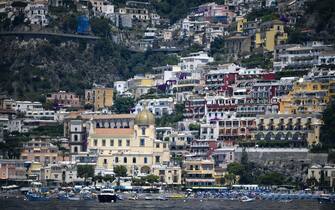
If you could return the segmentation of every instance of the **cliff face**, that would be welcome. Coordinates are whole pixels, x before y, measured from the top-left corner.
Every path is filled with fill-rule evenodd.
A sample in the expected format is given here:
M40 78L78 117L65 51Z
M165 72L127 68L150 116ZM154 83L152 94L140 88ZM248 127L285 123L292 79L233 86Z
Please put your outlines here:
M0 84L1 92L8 94L21 99L29 98L29 96L36 95L58 89L71 90L76 92L80 92L94 82L103 83L107 84L117 79L121 79L124 75L119 74L115 62L106 56L100 58L93 53L96 49L97 45L91 45L84 43L76 43L72 42L60 43L54 43L44 40L32 40L28 41L8 40L2 40L1 45L0 62L1 60Z
M19 99L38 100L41 94L47 93L60 90L72 91L82 95L85 88L89 88L93 83L97 83L111 86L114 81L128 79L136 74L150 72L153 66L157 66L171 64L177 64L178 60L175 55L154 52L136 53L116 44L109 40L100 40L93 43L87 43L83 41L74 42L72 41L63 42L57 39L41 40L43 39L31 39L27 41L12 39L0 39L0 93Z
M335 32L335 5L333 0L313 0L306 3L304 10L304 15L301 19L297 26L304 30L308 29L306 30L312 31L312 39L317 39L323 40L327 42L334 42L335 38L334 34Z

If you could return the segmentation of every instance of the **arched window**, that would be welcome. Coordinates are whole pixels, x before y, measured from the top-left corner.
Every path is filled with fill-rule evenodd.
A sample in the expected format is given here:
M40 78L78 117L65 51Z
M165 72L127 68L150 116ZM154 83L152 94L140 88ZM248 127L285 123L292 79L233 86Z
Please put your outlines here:
M77 153L78 151L78 147L74 147L74 152Z
M133 163L136 163L136 157L133 157Z
M144 127L142 127L142 135L146 135L146 128Z
M124 163L127 163L127 157L124 157Z
M74 141L78 141L78 135L74 135Z

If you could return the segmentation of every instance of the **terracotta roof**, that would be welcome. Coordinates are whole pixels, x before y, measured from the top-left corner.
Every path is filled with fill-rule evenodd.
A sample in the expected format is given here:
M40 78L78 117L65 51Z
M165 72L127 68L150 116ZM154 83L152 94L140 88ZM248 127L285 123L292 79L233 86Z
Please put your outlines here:
M132 128L100 128L96 128L94 131L93 135L98 136L119 136L129 136L133 135L134 131Z
M75 119L76 117L80 117L80 119L86 119L88 120L93 118L94 119L123 119L127 118L134 119L135 117L135 115L133 114L100 114L102 115L94 114L82 114L78 112L71 112L65 117L68 119Z

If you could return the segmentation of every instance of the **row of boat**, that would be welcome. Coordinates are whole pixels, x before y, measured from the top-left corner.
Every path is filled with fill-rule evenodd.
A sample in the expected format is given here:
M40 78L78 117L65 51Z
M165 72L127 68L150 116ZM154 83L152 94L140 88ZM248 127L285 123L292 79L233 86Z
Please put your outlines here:
M119 200L162 200L160 201L175 199L182 199L187 200L196 199L200 200L207 199L234 200L238 200L242 202L251 202L255 200L273 200L281 202L290 202L293 200L317 200L321 203L335 203L335 195L327 194L298 193L276 193L260 191L231 191L231 190L216 192L205 191L193 192L187 192L183 194L174 193L170 194L143 194L131 193L117 194L114 189L101 189L100 191L80 190L79 192L71 191L59 191L56 193L45 193L38 191L30 191L26 193L26 199L30 201L46 201L53 199L74 201L83 200L97 200L100 202L116 202Z

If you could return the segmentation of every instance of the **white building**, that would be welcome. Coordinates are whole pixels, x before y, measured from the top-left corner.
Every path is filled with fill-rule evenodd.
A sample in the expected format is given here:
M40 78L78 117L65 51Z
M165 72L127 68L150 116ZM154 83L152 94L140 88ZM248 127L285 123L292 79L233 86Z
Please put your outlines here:
M335 51L325 51L321 52L318 58L318 65L335 65Z
M273 61L274 70L279 71L285 68L303 69L310 68L316 65L318 65L319 59L320 54L325 51L329 51L331 49L331 45L324 45L322 42L315 41L307 43L306 45L280 45L276 47L274 55L274 63Z
M25 115L26 117L36 119L42 119L51 120L55 120L55 111L51 110L40 110L34 111L30 110L25 113Z
M41 181L52 180L53 180L60 183L67 183L80 182L84 181L84 178L81 178L77 176L77 167L75 164L68 162L61 162L57 164L50 164L42 169L41 172Z
M182 68L180 69L190 71L196 70L199 65L205 65L214 61L214 59L213 57L209 57L207 53L202 51L194 53L192 53L186 57L181 57L180 60L181 61L178 65Z
M31 24L39 25L43 26L47 26L49 22L47 17L48 13L48 6L43 4L28 4L26 8L25 9L26 15Z
M219 126L218 122L215 122L215 123L208 124L210 123L204 124L200 124L200 139L204 139L217 140L219 136Z
M153 113L156 117L160 117L164 115L172 114L174 109L174 103L173 98L169 97L171 98L148 99L143 99L139 101L136 105L133 110L134 110L133 113L136 114L142 111L143 110L145 105L146 105L149 111Z
M122 94L128 90L128 86L127 81L117 81L115 82L114 83L114 88L117 92L118 94Z
M20 118L18 119L10 119L8 122L8 129L7 127L8 132L18 132L20 133L25 132L24 127L24 120Z
M114 5L111 5L108 1L102 0L90 0L91 4L92 4L93 10L96 16L97 15L110 16L114 14Z
M33 111L43 111L42 103L38 102L26 101L15 101L12 106L13 106L12 109L16 111L22 112Z

